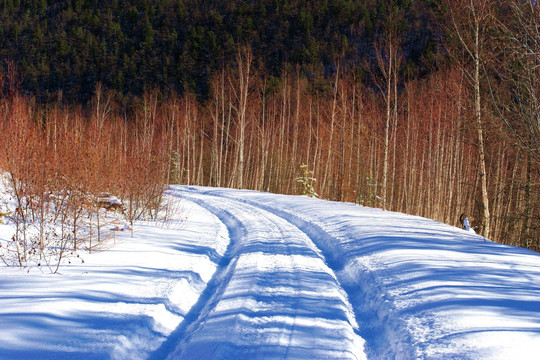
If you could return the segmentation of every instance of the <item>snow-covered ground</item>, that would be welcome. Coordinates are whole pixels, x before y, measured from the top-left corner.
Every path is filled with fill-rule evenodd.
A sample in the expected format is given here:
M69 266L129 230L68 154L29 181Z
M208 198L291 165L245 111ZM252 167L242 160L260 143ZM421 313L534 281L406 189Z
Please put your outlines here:
M84 263L75 262L60 268L60 274L42 273L38 268L24 269L0 267L0 359L167 359L252 359L256 358L329 359L538 359L540 352L540 255L528 250L497 244L460 229L418 217L303 197L214 188L173 187L168 194L181 200L182 211L165 226L148 223L137 225L133 238L127 233L120 233L108 250L84 255ZM9 225L0 225L0 240L7 241L11 230Z

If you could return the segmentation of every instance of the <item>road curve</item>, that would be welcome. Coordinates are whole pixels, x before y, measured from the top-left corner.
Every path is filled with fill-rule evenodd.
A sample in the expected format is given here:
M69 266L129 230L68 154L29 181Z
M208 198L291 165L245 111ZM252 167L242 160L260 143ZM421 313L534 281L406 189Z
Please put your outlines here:
M295 196L280 195L243 190L183 186L178 188L181 196L199 198L209 206L215 206L223 222L236 216L239 221L228 229L243 229L237 234L231 254L242 256L244 246L251 246L251 233L259 224L274 234L274 239L285 239L297 249L311 249L315 255L300 254L313 259L308 265L319 263L318 267L308 267L307 272L319 271L330 275L334 282L333 286L311 287L309 277L299 279L300 286L310 284L310 290L320 291L324 296L336 289L341 294L341 308L346 309L346 321L360 338L338 334L344 340L341 349L349 352L333 356L315 351L275 354L259 353L249 357L294 358L299 353L299 358L335 358L352 356L376 359L445 359L537 359L540 348L540 254L524 249L495 243L475 234L425 218L347 204ZM314 321L316 313L303 318L291 314L291 318ZM301 273L305 269L297 268L293 273ZM330 348L336 348L332 338ZM292 308L301 309L304 303Z
M206 208L220 219L228 228L231 240L228 250L205 294L196 308L196 314L187 317L180 330L174 333L179 342L173 344L169 340L167 349L160 349L160 355L166 353L169 359L330 359L365 359L364 341L358 334L358 324L346 292L341 286L334 272L328 265L324 255L307 234L285 219L262 208L233 199L179 189L173 193Z

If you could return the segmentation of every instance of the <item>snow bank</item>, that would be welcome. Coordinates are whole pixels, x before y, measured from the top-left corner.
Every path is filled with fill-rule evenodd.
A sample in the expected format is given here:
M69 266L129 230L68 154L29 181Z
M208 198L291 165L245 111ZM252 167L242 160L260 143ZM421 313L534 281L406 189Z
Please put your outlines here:
M111 239L109 250L84 255L85 263L66 265L60 268L60 274L42 273L37 269L0 268L0 326L3 330L3 335L0 339L0 359L71 359L75 358L96 359L146 359L182 321L185 315L196 302L215 271L219 260L226 250L229 240L227 230L217 218L198 206L191 204L186 206L165 224L148 223L136 225L134 238L127 232L118 233L115 246ZM7 225L0 225L0 239L6 236Z

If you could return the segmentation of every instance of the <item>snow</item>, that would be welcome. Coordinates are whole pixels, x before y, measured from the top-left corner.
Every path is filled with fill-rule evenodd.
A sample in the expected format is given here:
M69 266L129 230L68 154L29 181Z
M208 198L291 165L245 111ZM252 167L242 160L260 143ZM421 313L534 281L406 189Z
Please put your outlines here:
M170 188L168 197L182 203L178 213L165 223L147 222L136 224L134 234L120 232L108 250L83 255L84 261L61 266L59 275L43 272L35 267L24 269L0 267L0 359L73 359L239 359L246 358L328 359L537 359L540 352L540 255L524 249L494 243L470 232L419 217L299 196L288 196L240 190L182 186ZM10 225L0 225L0 242L9 240Z
M83 255L85 263L65 265L60 268L60 274L52 274L47 270L42 272L36 267L21 271L16 268L1 268L0 293L0 327L4 330L0 342L0 359L24 358L71 359L75 357L102 359L145 359L181 322L198 298L215 271L216 267L215 258L223 255L229 240L227 230L215 217L200 207L185 205L183 214L171 219L166 227L154 223L138 224L132 239L129 232L118 233L115 246L112 242L109 250ZM190 217L190 221L182 221L182 215ZM5 233L0 226L0 237Z
M470 227L469 219L467 218L465 218L463 222L463 225L466 231L470 232L475 233L475 230L474 229Z

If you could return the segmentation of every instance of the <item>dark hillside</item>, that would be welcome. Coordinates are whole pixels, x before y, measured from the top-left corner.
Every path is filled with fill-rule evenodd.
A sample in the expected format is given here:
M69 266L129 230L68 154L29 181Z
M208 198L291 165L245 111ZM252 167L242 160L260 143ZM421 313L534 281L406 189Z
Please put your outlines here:
M337 60L357 69L360 74L366 73L366 62L374 63L374 42L384 32L390 10L383 0L354 1L346 0L287 1L281 0L230 1L218 0L196 0L82 1L9 0L0 4L0 57L4 66L7 60L15 61L23 90L43 103L57 99L60 94L64 100L85 102L91 97L98 81L122 95L141 95L146 87L181 93L188 88L202 97L208 97L210 76L218 69L235 61L239 46L252 47L258 69L269 75L279 76L288 65L299 66L310 79L331 74ZM411 75L426 74L433 64L442 35L435 24L435 2L428 0L392 0L398 23L406 71Z

